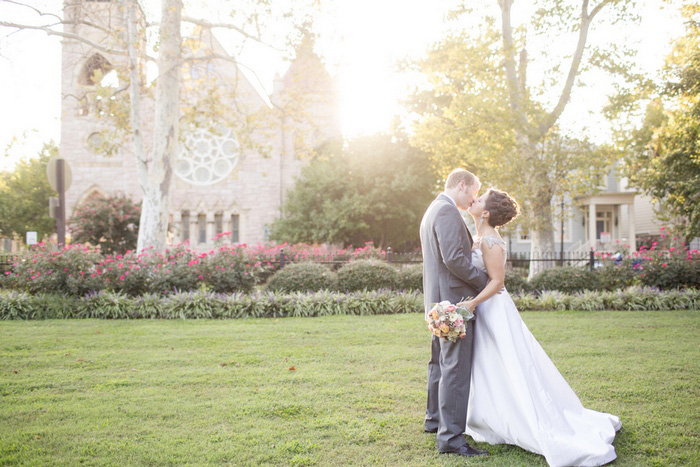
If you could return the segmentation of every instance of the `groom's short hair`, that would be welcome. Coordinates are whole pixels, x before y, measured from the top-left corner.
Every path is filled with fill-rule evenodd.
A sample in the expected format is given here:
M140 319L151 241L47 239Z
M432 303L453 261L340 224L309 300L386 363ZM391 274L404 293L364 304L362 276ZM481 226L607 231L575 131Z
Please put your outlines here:
M456 187L461 181L465 182L467 186L480 185L479 179L473 174L465 169L459 168L452 171L448 176L445 183L445 189L450 189Z

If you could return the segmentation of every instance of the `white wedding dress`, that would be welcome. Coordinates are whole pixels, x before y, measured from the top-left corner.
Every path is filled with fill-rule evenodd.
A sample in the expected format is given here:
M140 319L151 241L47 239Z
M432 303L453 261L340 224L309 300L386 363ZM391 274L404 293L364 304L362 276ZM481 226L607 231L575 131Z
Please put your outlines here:
M617 457L612 443L622 424L617 416L586 409L522 320L517 309L508 292L504 291L478 306L476 314L474 350L466 433L476 441L494 444L511 444L544 456L550 466L598 466L612 461ZM506 249L503 241L495 237L487 237L476 241L472 257L473 264L485 270L483 257L479 243L484 242L491 248L496 247Z

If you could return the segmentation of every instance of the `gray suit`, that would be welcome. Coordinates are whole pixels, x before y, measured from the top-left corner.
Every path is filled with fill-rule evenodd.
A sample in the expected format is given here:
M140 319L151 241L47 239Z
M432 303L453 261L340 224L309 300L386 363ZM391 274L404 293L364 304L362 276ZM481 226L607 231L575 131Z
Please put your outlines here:
M435 303L446 300L454 304L465 298L475 296L487 285L488 275L471 264L472 238L455 204L445 194L440 194L431 204L423 216L420 232L423 260L423 283L425 310L426 314ZM430 360L428 366L428 397L425 424L426 431L437 429L438 451L453 451L465 444L463 433L465 429L471 370L474 320L467 323L467 337L451 342L433 336Z

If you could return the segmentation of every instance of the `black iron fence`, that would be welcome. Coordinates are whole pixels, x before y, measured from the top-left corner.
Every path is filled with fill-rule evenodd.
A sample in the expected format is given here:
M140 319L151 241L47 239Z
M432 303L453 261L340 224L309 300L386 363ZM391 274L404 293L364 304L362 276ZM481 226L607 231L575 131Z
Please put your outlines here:
M0 274L4 274L6 271L10 271L12 267L13 263L17 261L19 255L13 254L0 254Z
M517 270L528 271L532 262L543 263L544 269L549 269L554 267L575 266L586 266L593 271L595 264L595 255L593 251L587 253L577 252L572 253L568 252L546 252L533 255L529 252L510 252L507 261L507 263L512 270Z
M530 262L544 262L549 264L543 265L547 268L562 266L587 266L593 270L595 263L594 251L588 253L564 253L556 252L533 255L529 252L519 253L510 253L507 261L508 269L523 271L529 270ZM393 264L417 264L422 263L420 252L400 253L393 252L389 247L383 260ZM11 269L13 263L17 261L19 255L13 254L0 254L0 275ZM327 265L335 270L351 261L351 258L341 260L315 260L314 262ZM293 261L285 253L283 248L277 257L277 261L270 262L280 268Z
M531 262L546 263L545 268L569 266L586 266L593 270L595 263L595 256L593 251L586 253L553 252L533 255L529 252L515 253L509 253L507 260L508 268L514 270L521 270L525 271L529 270ZM405 253L394 253L391 248L388 248L384 259L388 262L394 264L417 264L422 263L422 258L419 252ZM314 262L328 265L335 269L351 261L352 260L325 261L314 261ZM291 262L289 258L282 249L279 255L276 264L281 268Z

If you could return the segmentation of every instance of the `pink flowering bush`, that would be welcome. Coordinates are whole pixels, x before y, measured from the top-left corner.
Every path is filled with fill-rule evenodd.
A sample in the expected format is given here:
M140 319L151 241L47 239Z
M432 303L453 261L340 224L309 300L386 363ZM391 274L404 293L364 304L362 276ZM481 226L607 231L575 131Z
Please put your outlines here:
M634 252L628 257L620 261L614 261L614 255L605 253L599 255L604 265L598 272L609 282L619 287L606 288L609 290L635 284L663 289L700 288L700 251L687 249L685 243L662 228L659 241L653 243L649 248L642 246L639 251Z
M79 245L73 245L67 246L55 252L47 245L42 243L34 246L14 263L12 270L5 273L5 284L11 288L25 290L31 293L63 293L71 295L80 295L92 290L103 290L104 282L97 278L97 270L96 263L100 260L100 255L96 250Z
M237 245L205 253L192 252L186 245L179 245L162 253L150 249L138 253L129 251L122 255L101 255L97 250L79 245L70 245L56 251L43 244L32 248L13 264L12 270L4 273L3 284L5 288L24 290L30 293L59 293L67 295L79 295L106 290L133 296L151 292L162 294L180 291L191 291L204 287L220 293L241 292L251 291L255 285L261 281L262 267L246 249Z
M222 247L217 251L199 255L192 266L200 266L195 270L199 271L198 280L202 281L213 291L217 293L248 292L252 291L256 284L261 283L265 276L265 266L243 245L233 245L226 247Z
M88 243L100 248L102 254L123 254L128 250L136 249L141 209L140 205L123 195L118 195L107 197L99 195L92 197L85 202L76 207L74 215L67 221L75 243Z
M691 251L677 250L662 252L656 252L652 250L639 255L643 259L636 268L639 274L639 280L640 284L661 289L700 288L700 253L696 250Z

